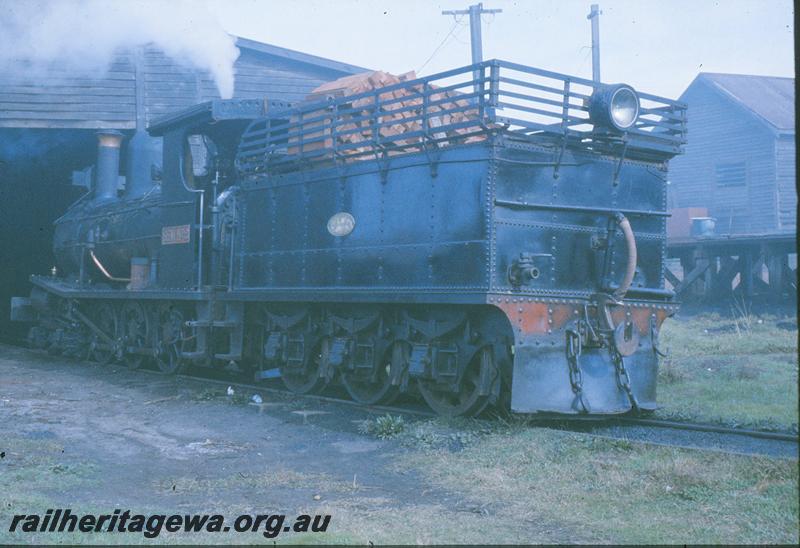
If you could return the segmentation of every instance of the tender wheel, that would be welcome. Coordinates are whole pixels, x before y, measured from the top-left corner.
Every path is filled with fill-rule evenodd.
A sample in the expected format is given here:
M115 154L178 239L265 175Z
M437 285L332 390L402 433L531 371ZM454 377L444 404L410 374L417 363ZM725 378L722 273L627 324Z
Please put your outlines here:
M321 338L314 345L309 352L304 355L304 362L302 367L290 367L285 363L280 366L281 377L284 384L289 390L297 394L308 394L317 392L323 389L327 382L327 378L321 377L321 373L328 359L328 354L330 341L326 338Z
M410 351L410 345L403 341L398 341L391 344L384 354L383 358L374 375L359 375L351 371L343 372L341 379L343 384L348 393L354 401L366 405L388 404L394 401L400 393L399 386L392 385L393 371L401 371L407 362Z
M435 382L427 380L420 380L418 384L419 389L425 400L432 409L439 414L447 417L464 416L476 416L485 409L489 402L489 395L480 395L480 380L483 373L489 374L494 367L491 349L486 347L477 352L469 363L461 381L458 392L452 392L439 386Z
M90 358L102 364L108 364L117 357L116 343L119 336L119 324L117 312L114 306L109 303L102 303L98 307L94 316L94 323L102 332L112 340L114 344L110 344L96 333L93 332L91 336L90 353Z
M121 324L120 329L124 346L123 361L129 369L137 369L142 366L145 361L146 355L128 349L140 349L149 347L149 322L143 306L137 302L132 301L124 303L120 315Z
M158 349L155 360L158 369L165 374L177 374L183 369L184 363L180 358L180 353L185 333L184 317L181 311L169 305L161 305L158 310L158 327L156 331L156 339L155 343Z

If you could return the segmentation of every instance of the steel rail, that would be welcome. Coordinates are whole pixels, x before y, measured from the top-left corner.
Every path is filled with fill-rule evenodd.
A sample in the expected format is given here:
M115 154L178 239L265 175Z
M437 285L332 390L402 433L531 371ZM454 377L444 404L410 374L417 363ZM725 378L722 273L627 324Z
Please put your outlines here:
M614 416L590 415L576 415L572 416L549 414L539 417L533 415L529 416L531 422L538 423L544 426L569 430L571 425L576 430L580 425L597 428L613 426L638 426L700 432L716 433L763 439L800 443L799 434L783 431L762 430L734 427L729 427L707 423L698 423L686 421L618 415ZM546 423L555 423L550 425Z
M621 417L610 420L624 424L665 428L735 435L756 438L800 443L800 437L796 434L764 430L730 427L705 423L696 423L663 419L654 419L630 417Z
M619 424L657 428L669 428L678 430L721 433L761 439L771 442L798 442L798 436L784 433L747 429L724 427L713 425L654 419L647 419L635 417L602 417L581 418L576 416L552 418L547 420L562 423L558 425L549 425L544 422L534 421L535 426L566 431L576 431L579 424L592 424L598 427ZM299 395L284 389L260 386L256 384L232 382L193 375L181 374L177 377L198 382L208 382L222 386L229 386L249 389L258 392L292 396L311 400L344 405L364 410L423 418L437 418L437 414L431 411L402 407L378 405L366 405L346 399L316 394ZM735 449L713 446L692 445L651 440L630 438L623 435L603 434L586 431L587 435L607 439L623 439L633 443L691 450L709 451L735 455L750 456L761 454L757 452L739 451ZM496 414L488 418L475 420L489 424L499 422Z
M541 417L529 416L531 426L535 426L566 431L578 431L578 425L601 427L617 424L652 427L680 429L693 431L712 432L758 438L773 442L798 442L797 434L728 427L662 419L654 419L635 417L577 416L546 415ZM186 374L168 375L153 370L139 369L135 373L141 373L167 381L182 379L196 382L250 389L256 392L286 395L337 404L343 404L369 411L396 413L401 415L431 418L438 416L433 412L419 409L377 405L363 405L351 400L314 394L300 395L281 389L240 382ZM735 455L750 456L759 455L759 452L749 451L729 450L719 446L704 446L681 443L671 443L649 439L630 438L622 435L588 432L581 432L591 436L604 439L620 439L638 444L717 452ZM477 420L486 424L500 422L496 413L487 418ZM781 456L769 458L797 458ZM46 353L34 351L37 355ZM22 345L10 345L18 348ZM0 346L7 346L1 342Z
M767 443L797 443L799 437L795 434L749 429L725 427L716 425L637 417L579 416L546 415L544 416L529 416L531 426L535 426L566 431L577 431L596 438L625 440L632 443L749 456L764 454L758 451L740 451L734 447L694 445L685 443L632 438L623 434L617 435L590 431L582 432L578 426L602 427L616 425L623 425L705 432L711 432L757 438ZM159 378L164 381L179 379L222 386L229 386L250 390L256 393L267 393L335 404L342 404L368 411L426 418L433 418L438 416L431 411L413 408L378 405L364 405L348 399L314 394L299 395L287 390L255 384L188 374L166 375L157 371L140 369L136 372ZM484 419L476 419L480 422L489 424L499 422L502 415L495 413ZM797 458L790 456L780 456L770 455L770 458Z
M785 432L729 427L704 423L696 423L663 419L632 417L617 417L599 416L595 417L565 416L552 416L540 419L533 415L529 417L533 423L546 427L551 427L547 422L560 422L559 429L564 429L564 424L569 425L592 424L598 427L619 424L635 426L644 426L703 432L709 432L780 441L799 442L798 435ZM255 384L218 379L184 373L176 375L176 378L249 389L254 391L291 396L347 405L364 409L433 418L439 416L432 411L402 407L379 405L365 405L352 400L316 394L296 394L288 390ZM154 371L140 370L141 372L160 376L163 374Z
M351 400L316 394L297 394L287 389L274 388L252 383L239 382L181 373L173 376L172 378L189 380L197 382L242 388L257 392L284 395L331 403L342 404L367 410L419 416L432 418L438 415L432 411L383 405L367 405ZM164 378L170 378L160 372L141 369L136 371Z
M549 414L543 416L527 415L532 425L563 430L574 430L580 425L597 427L612 426L616 424L724 434L776 441L800 443L800 436L795 433L722 426L706 423L697 423L664 419L621 416L574 416ZM382 405L366 405L347 399L316 394L296 394L288 390L255 384L188 374L166 375L156 370L138 369L135 373L141 373L164 379L183 379L197 382L236 387L255 391L346 405L369 410L432 418L439 416L432 411L411 408ZM497 420L496 416L487 420L493 423ZM676 444L655 443L661 445L679 446Z
M688 445L680 443L669 443L651 440L643 440L627 438L622 436L617 436L606 434L591 433L586 435L589 435L596 438L612 440L623 440L628 442L654 446L697 451L706 451L747 457L762 456L766 456L760 453L743 451L731 450L713 446L702 447L694 445ZM790 457L774 457L770 456L769 458L792 458Z

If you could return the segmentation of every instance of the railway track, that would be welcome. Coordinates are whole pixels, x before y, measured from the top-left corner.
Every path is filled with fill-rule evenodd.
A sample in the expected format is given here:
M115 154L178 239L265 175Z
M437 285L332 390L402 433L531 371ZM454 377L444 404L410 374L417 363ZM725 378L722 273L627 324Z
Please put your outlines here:
M595 417L576 416L570 417L552 415L523 417L531 426L586 433L595 436L681 448L721 451L729 453L750 455L759 454L789 458L797 458L799 439L797 433L730 427L720 425L635 416ZM258 393L345 406L375 413L386 413L422 419L433 418L437 415L421 403L411 402L405 406L381 405L363 405L343 397L327 394L315 394L297 395L280 387L253 383L233 376L233 372L200 369L171 377L208 385L215 385L226 388L230 386L246 394ZM170 378L159 372L140 368L136 373L164 379ZM492 423L498 420L496 416L476 420Z
M555 429L581 432L600 437L675 448L711 451L750 456L757 455L782 458L797 459L799 442L797 433L726 427L719 425L662 419L630 416L613 417L560 419L549 419L550 424L543 422L537 424Z
M662 419L631 417L625 417L617 419L611 419L623 424L664 428L701 432L727 434L762 439L783 441L799 443L800 439L796 433L728 427L704 423L695 423Z
M297 395L288 390L263 385L226 380L186 374L180 374L175 377L184 379L215 384L222 386L230 386L257 392L275 394L303 399L339 404L376 412L395 413L410 416L432 418L437 416L435 412L419 407L402 407L383 405L365 405L348 399L316 394ZM142 371L161 376L159 372Z
M631 416L605 417L577 417L548 416L541 418L528 416L529 425L546 428L587 433L596 436L679 448L709 450L746 455L764 455L797 458L798 434L794 433L732 427L703 423ZM264 393L348 406L376 413L386 413L419 418L435 418L437 414L421 406L363 405L348 399L319 394L298 396L285 389L226 378L218 378L196 374L179 374L178 378L226 387L230 386L248 393ZM484 418L475 420L494 422L497 418ZM158 372L143 372L161 376Z

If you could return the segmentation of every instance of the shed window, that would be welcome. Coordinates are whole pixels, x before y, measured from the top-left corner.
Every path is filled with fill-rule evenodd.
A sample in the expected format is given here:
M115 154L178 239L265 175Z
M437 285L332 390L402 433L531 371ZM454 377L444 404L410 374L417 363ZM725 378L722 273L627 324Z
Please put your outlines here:
M721 163L716 165L716 182L718 186L728 187L733 186L744 186L746 183L746 166L744 162L736 162L734 163Z

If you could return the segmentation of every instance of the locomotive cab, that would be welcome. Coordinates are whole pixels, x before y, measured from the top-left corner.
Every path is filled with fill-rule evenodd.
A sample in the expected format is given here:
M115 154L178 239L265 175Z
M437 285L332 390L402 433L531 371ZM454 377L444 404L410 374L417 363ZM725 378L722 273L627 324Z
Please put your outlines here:
M251 100L210 101L162 119L149 128L150 135L163 136L163 176L162 193L165 201L162 214L159 287L181 289L200 289L227 285L230 268L223 258L229 258L231 218L234 213L235 180L234 159L241 132L252 119L263 114L263 102Z

